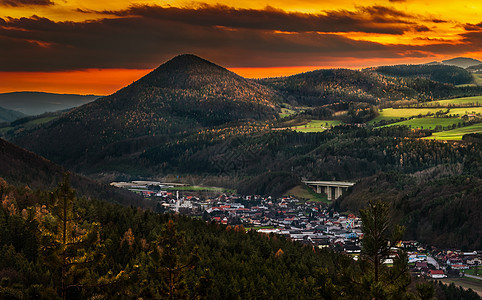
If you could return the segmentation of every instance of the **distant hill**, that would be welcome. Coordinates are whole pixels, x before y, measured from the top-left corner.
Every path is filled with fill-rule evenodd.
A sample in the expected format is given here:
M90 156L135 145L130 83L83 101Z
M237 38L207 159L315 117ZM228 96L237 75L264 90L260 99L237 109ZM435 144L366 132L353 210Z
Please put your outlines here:
M31 188L36 189L46 189L55 187L62 179L65 169L44 158L1 139L0 140L0 177L4 179L11 184L16 185L27 185ZM99 183L87 178L72 173L70 178L73 186L76 190L78 196L82 196L91 197L110 202L114 202L126 205L131 205L147 206L143 198L127 191L104 184Z
M87 168L92 168L93 160L104 161L115 151L115 155L127 155L139 151L143 151L152 144L165 142L177 134L187 134L206 128L236 122L274 119L278 111L278 104L282 99L278 93L269 88L235 74L215 64L193 55L179 55L137 81L113 94L77 108L43 127L23 134L15 139L16 143L60 163L73 166L86 161Z
M360 71L344 69L329 69L312 71L287 77L261 79L259 82L278 91L291 103L295 105L312 106L318 106L340 102L363 102L377 105L386 102L408 99L416 99L420 101L467 95L477 95L482 94L482 89L476 88L456 88L443 82L451 81L452 75L444 75L450 80L436 81L430 76L407 77L393 74L398 72L388 72L386 76L376 72L383 67ZM459 73L464 72L460 81L473 80L469 73L464 70L456 68ZM427 67L437 71L438 66ZM443 68L455 68L453 67L441 66Z
M9 109L21 112L26 115L37 115L45 113L68 109L88 103L100 97L99 96L91 95L58 94L39 92L14 92L10 93L4 93L0 94L0 106Z
M433 80L438 82L454 84L455 85L472 83L473 78L470 72L460 67L449 65L428 65L405 65L383 66L372 68L371 70L380 74L389 76L410 77L421 77Z
M471 66L481 64L482 62L482 61L476 59L463 57L458 57L456 58L450 59L442 61L443 64L448 65L452 65L457 66L462 68L466 68Z
M5 122L11 122L23 117L26 115L20 112L8 109L6 109L2 107L0 107L0 123Z
M429 169L410 175L405 175L393 173L387 174L380 174L365 178L334 203L334 207L339 211L348 211L357 213L361 208L365 207L369 200L380 200L388 202L391 207L391 219L394 225L398 223L406 226L406 239L414 239L438 247L471 250L482 248L482 211L480 207L480 195L482 191L482 180L478 177L467 175L466 169L462 174L459 166L450 166L446 165ZM464 169L473 167L467 164Z

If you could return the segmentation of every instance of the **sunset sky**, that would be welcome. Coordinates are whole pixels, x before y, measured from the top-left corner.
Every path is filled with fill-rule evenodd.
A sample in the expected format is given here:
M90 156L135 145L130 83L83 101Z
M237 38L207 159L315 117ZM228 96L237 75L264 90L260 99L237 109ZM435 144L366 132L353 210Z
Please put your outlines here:
M140 77L178 54L191 53L212 61L246 77L261 77L287 75L319 68L334 67L360 68L370 66L404 63L423 63L461 56L482 59L482 1L449 1L391 0L369 1L325 0L288 0L266 1L259 0L195 1L48 0L0 0L0 92L23 91L38 91L105 95L109 94Z

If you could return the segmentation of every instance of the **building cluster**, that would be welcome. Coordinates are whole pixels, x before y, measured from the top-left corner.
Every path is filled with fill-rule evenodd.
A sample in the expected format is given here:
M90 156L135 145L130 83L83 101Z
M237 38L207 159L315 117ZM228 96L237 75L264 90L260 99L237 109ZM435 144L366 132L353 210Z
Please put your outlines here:
M116 184L129 189L157 202L157 211L162 212L178 213L201 217L208 222L237 226L242 226L247 230L255 230L260 233L281 235L298 242L315 247L332 249L345 252L356 259L361 250L361 242L363 235L361 228L361 220L353 214L343 215L333 211L328 211L318 202L304 202L292 197L277 198L256 196L223 195L205 198L177 190L175 186L163 185L153 182L142 182L120 183ZM423 247L416 241L403 241L396 247L408 250L408 261L412 271L415 275L436 279L444 278L448 276L458 276L466 271L482 264L482 253L478 252L446 251L429 251ZM383 262L391 265L396 254L395 249L392 256Z

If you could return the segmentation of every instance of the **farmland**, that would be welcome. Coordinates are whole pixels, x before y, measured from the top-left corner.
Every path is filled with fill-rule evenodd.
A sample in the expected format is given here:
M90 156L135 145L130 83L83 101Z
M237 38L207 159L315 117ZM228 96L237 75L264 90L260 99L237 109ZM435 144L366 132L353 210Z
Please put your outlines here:
M320 132L324 131L329 128L332 127L342 124L342 122L341 121L333 120L312 120L307 123L303 125L301 125L290 127L293 130L300 132L308 133L309 132Z
M471 133L481 133L482 131L482 123L478 123L473 125L472 125L455 129L451 130L438 132L434 133L429 137L424 138L426 139L447 140L461 140L463 136L463 135Z
M439 108L404 108L398 109L392 108L388 108L380 111L378 116L368 123L375 123L380 121L384 121L395 120L403 118L408 118L420 115L434 114L438 111L443 110Z
M425 117L423 118L416 118L399 122L398 122L383 126L383 127L388 126L398 126L396 125L404 126L408 126L414 128L430 129L433 130L440 128L444 128L454 126L452 125L458 126L464 122L461 118L443 118Z
M420 106L434 106L438 105L443 106L448 106L453 105L457 106L470 105L477 105L482 106L482 96L476 96L472 97L467 97L451 99L434 101L424 103Z

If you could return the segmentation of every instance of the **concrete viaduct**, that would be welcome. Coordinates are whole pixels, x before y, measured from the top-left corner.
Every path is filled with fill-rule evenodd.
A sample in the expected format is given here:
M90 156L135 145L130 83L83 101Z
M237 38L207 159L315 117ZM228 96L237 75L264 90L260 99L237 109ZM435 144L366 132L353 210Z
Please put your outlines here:
M316 187L316 193L323 193L327 194L327 199L330 201L338 199L347 189L356 184L352 182L332 181L303 181L304 184L311 186Z

